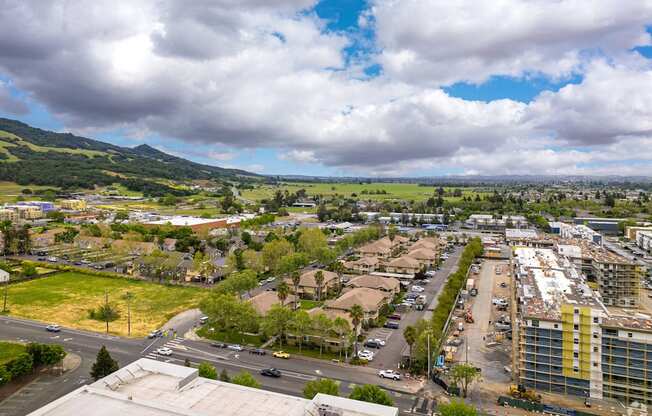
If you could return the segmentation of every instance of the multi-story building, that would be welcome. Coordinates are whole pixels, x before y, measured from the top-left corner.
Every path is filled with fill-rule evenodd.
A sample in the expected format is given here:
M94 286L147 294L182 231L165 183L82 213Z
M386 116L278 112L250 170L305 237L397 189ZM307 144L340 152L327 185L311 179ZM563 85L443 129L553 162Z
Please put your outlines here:
M559 234L560 237L564 239L582 239L601 246L603 242L602 235L587 226L583 224L569 224L561 222L550 222L549 225L551 233L555 234Z
M59 204L62 209L80 211L80 210L84 210L87 208L87 204L85 200L77 199L66 199L68 200L63 200L59 201Z
M0 209L0 221L15 221L19 220L19 215L15 210L9 209L3 208L5 209Z
M45 213L56 210L54 203L49 201L20 201L22 202L17 202L16 205L30 206L34 206L38 207Z
M596 398L611 398L626 402L652 403L652 319L649 314L605 306L600 294L591 289L584 277L567 258L550 249L518 248L514 251L513 265L517 288L517 348L515 352L519 381L527 387L549 392Z
M493 230L503 230L506 228L513 228L518 229L527 227L528 223L527 219L523 216L511 215L504 215L499 218L494 218L493 215L487 214L473 214L466 220L465 225L470 228L476 229Z
M638 231L636 234L636 242L638 247L645 251L649 254L652 253L652 231Z

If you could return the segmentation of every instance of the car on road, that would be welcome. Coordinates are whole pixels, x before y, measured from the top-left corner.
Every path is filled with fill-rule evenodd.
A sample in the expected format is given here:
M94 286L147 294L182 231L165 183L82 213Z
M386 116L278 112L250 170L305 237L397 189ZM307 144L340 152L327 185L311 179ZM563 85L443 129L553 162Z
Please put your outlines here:
M286 352L282 351L276 351L271 355L276 358L288 359L290 358L290 354Z
M202 325L206 324L208 322L209 318L207 316L203 316L199 318L199 323Z
M163 333L163 332L160 328L149 333L148 336L149 339L153 339L155 338L162 337Z
M46 330L49 332L60 332L61 330L60 326L56 324L51 324L46 326Z
M265 350L261 348L256 348L254 349L250 349L249 352L250 354L261 355L266 355L266 350Z
M224 343L220 342L213 342L210 344L212 347L219 348L227 348L228 345Z
M243 347L241 345L237 344L231 344L227 346L228 349L236 351L243 351Z
M83 259L83 260L80 261L81 263L86 265L91 264L91 261Z
M259 286L264 286L266 284L266 280L263 280L259 282L258 285Z
M394 321L387 321L384 326L385 328L394 329L399 329L400 326L398 322Z
M58 261L58 258L53 256L49 257L47 259L48 262L52 262L54 263Z
M361 359L363 359L369 361L373 361L374 357L374 353L371 351L367 350L363 350L358 353L358 357Z
M281 377L281 373L278 369L274 368L265 368L267 369L262 369L260 372L261 375L265 376L272 377L276 378Z
M166 347L161 347L155 350L156 354L164 356L171 356L173 352L170 348Z
M379 371L378 375L382 378L386 378L395 380L399 380L401 379L401 375L397 372L393 370L389 369L387 370L383 370Z

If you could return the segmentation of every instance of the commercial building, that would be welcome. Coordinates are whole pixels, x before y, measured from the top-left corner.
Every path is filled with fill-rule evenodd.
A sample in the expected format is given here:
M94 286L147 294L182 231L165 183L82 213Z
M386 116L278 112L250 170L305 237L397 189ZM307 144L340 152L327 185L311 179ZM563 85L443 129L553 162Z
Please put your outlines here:
M30 416L66 416L70 415L123 416L139 415L158 416L264 416L398 416L398 408L368 403L319 393L311 400L199 377L197 369L148 359L140 359L101 379L88 386L83 386L35 411Z
M564 239L582 239L593 243L602 246L603 242L602 235L591 228L583 224L569 224L561 222L550 222L549 226L552 234L557 234Z
M527 227L528 223L527 219L523 216L513 215L504 215L499 218L494 218L494 216L489 214L472 214L465 222L465 226L469 228L483 230L503 230L506 228L514 228L518 229Z
M625 229L624 233L624 237L629 240L636 241L637 239L637 233L641 231L652 232L652 227L648 225L646 226L626 226Z
M515 229L507 228L505 231L505 240L509 246L521 246L541 248L550 248L555 244L554 240L545 235L541 235L534 229L530 229L526 228L522 229Z
M22 202L17 202L16 205L29 206L35 206L40 208L42 212L46 213L52 211L56 210L54 203L49 201L20 201Z
M602 301L602 296L591 288L583 276L567 258L550 249L518 248L514 251L513 266L517 287L516 335L518 340L515 352L519 381L527 387L549 392L596 398L610 398L629 403L636 401L645 404L652 404L652 317L646 313L606 306Z
M627 220L626 219L620 218L607 218L585 217L576 217L573 222L577 225L585 225L595 231L597 231L607 235L617 235L619 232L619 223Z
M649 254L652 254L652 231L640 231L636 233L636 242L637 246Z
M61 209L77 211L84 210L87 208L87 204L85 200L77 199L66 199L68 200L63 200L59 201L59 206L60 204Z

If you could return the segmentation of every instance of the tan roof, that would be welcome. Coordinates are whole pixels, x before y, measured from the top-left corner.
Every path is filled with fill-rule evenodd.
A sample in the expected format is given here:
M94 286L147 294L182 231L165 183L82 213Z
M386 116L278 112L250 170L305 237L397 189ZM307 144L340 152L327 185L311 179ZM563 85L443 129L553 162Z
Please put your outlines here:
M359 248L358 251L364 253L373 253L371 254L380 253L391 253L391 247L381 240L365 245Z
M359 259L354 261L346 262L343 264L347 267L359 265L374 266L379 264L380 260L376 257L363 257Z
M354 278L349 281L347 285L353 287L363 287L382 290L389 291L396 291L400 290L400 283L398 279L390 277L386 277L370 275L362 275Z
M418 260L436 260L437 256L437 255L434 251L423 248L415 250L408 252L408 256Z
M280 300L278 297L278 292L274 291L265 291L247 300L249 301L257 312L261 315L265 315L271 308L275 304L280 304ZM293 304L295 299L294 295L289 294L284 303L286 305Z
M419 261L409 256L405 255L391 261L386 265L389 267L407 267L416 268L420 267L420 265Z
M360 305L365 312L376 311L379 303L380 303L387 298L387 294L379 290L368 288L355 288L343 294L335 300L329 301L325 304L325 309L329 309L350 310L355 305Z
M331 309L324 309L321 307L316 307L306 311L312 319L317 315L322 314L326 315L329 319L334 320L338 317L345 319L353 328L352 320L349 313L341 310Z
M414 243L410 246L410 250L415 250L423 248L425 249L436 250L439 248L439 245L429 240L423 240L423 239Z
M315 280L315 276L317 272L322 271L324 279L322 285L325 286L334 279L338 279L337 273L319 269L315 269L302 274L300 280L299 287L308 287L317 288L317 284ZM291 281L290 279L290 284L292 284Z

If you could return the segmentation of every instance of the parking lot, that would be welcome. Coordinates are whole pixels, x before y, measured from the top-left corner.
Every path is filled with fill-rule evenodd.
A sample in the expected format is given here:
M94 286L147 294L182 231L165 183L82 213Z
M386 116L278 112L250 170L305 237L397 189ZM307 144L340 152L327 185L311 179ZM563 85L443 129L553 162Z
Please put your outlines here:
M375 328L369 331L365 339L369 339L378 338L386 341L386 345L378 349L373 349L367 348L375 353L374 359L367 366L379 369L383 368L394 369L398 368L403 351L407 351L407 344L403 336L403 331L406 326L413 325L421 319L428 319L432 310L436 305L436 299L438 294L443 287L449 274L456 269L458 261L463 248L457 247L449 254L449 258L445 260L433 276L429 277L429 283L417 280L413 284L424 287L424 291L419 293L426 296L426 300L423 310L418 310L414 307L409 307L402 306L397 309L397 313L401 314L401 320L399 321L399 329ZM364 348L361 343L360 348Z
M53 263L67 264L71 264L82 267L87 267L97 269L107 269L114 270L119 265L133 261L136 256L112 252L111 250L94 250L77 248L66 245L59 245L45 248L37 248L32 250L33 255L29 256L30 260L45 261Z

